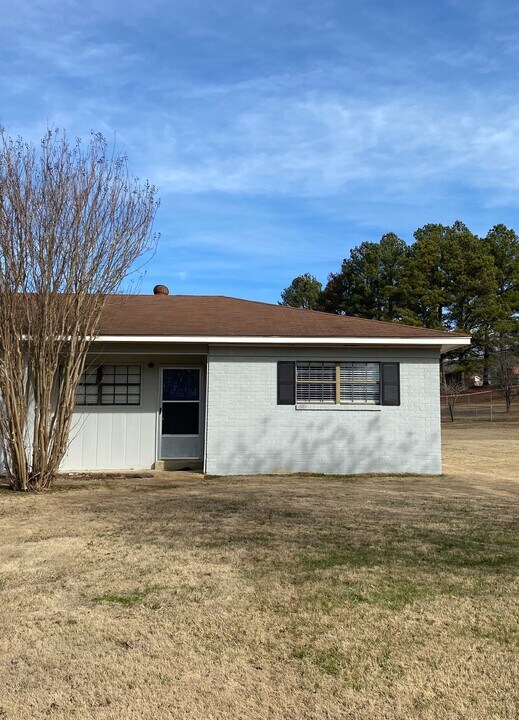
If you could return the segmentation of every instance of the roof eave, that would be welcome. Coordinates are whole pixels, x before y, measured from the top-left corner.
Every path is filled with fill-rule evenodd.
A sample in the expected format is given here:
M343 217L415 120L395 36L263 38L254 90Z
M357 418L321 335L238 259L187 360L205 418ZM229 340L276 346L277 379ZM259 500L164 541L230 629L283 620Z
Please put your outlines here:
M99 335L94 341L118 343L133 342L174 344L199 343L217 345L308 345L331 346L371 345L376 346L403 346L438 347L442 353L470 345L472 339L468 336L420 337L413 338L391 337L323 337L239 336L177 336Z
M449 352L471 345L472 338L468 337L462 338L455 337L451 339L453 342L448 342L443 341L440 350L441 354Z

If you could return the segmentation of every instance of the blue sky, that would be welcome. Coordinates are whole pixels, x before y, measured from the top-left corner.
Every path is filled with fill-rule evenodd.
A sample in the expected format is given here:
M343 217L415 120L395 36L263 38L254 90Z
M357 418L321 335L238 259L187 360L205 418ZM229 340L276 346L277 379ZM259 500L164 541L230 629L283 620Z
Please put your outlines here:
M510 0L364 0L261 0L147 0L82 0L0 0L0 119L10 133L37 141L47 125L63 127L72 135L87 138L91 130L100 130L128 154L132 172L157 184L162 202L155 227L162 235L157 254L148 267L141 291L148 293L156 282L165 282L174 293L225 294L276 302L282 289L299 273L311 272L324 282L353 246L392 231L411 242L413 229L428 222L450 223L459 218L478 234L500 221L519 230L519 4Z

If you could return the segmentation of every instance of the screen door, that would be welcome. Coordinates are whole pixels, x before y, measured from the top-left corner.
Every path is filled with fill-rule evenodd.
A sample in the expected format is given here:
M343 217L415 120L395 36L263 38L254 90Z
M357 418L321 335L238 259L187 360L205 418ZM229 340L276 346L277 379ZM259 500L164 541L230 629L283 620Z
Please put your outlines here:
M161 369L161 393L159 417L159 459L200 459L202 450L201 433L201 368L177 368L173 367Z

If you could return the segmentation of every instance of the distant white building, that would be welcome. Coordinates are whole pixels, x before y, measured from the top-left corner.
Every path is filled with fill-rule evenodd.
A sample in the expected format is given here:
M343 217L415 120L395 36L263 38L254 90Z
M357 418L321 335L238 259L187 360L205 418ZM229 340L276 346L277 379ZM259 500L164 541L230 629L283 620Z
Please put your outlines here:
M483 387L483 375L479 373L471 371L462 371L455 365L451 367L448 363L444 367L445 378L447 383L460 382L467 388L474 387Z

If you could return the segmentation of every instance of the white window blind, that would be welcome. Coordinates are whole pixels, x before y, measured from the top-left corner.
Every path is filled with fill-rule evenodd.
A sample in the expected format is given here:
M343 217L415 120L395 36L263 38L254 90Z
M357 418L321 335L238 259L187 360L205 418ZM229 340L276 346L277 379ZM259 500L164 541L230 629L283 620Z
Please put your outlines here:
M353 403L380 404L380 364L376 362L322 362L310 361L296 363L296 402L301 403L319 403L342 404Z
M365 403L378 404L380 401L380 368L379 363L371 362L348 362L344 363L340 363L340 399L341 403Z
M297 402L319 402L336 403L336 364L329 362L302 362L296 364L296 398Z

